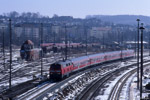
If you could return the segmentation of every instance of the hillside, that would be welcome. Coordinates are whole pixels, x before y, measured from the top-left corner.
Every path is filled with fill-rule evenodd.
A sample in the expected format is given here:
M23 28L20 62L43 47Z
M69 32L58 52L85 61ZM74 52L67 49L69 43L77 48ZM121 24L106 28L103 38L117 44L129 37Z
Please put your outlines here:
M141 21L142 22L146 25L150 25L150 17L149 16L135 15L90 15L86 16L87 19L92 18L97 18L102 20L103 21L112 22L116 24L125 24L136 25L137 24L136 20L138 17Z

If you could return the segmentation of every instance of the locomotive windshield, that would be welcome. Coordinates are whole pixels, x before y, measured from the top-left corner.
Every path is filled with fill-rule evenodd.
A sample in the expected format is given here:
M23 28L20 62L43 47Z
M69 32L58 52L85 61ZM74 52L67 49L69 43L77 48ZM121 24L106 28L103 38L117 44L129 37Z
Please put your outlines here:
M52 64L51 66L51 70L61 70L61 65L59 64Z

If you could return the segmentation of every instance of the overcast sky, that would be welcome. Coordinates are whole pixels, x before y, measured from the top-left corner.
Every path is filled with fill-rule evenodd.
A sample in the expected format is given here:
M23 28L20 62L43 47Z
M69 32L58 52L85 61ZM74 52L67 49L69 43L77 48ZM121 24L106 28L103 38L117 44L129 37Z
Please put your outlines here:
M43 15L47 15L51 17L55 14L59 15L60 16L64 15L68 16L72 16L76 18L78 17L81 18L85 18L86 15L121 15L125 14L134 15L143 15L150 16L150 0L0 0L0 14L7 13L12 11L16 11L20 13L25 12L38 12Z

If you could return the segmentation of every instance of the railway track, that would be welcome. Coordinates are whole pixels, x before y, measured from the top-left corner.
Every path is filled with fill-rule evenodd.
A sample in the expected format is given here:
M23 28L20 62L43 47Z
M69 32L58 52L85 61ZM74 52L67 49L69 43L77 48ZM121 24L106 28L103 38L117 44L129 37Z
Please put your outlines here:
M111 91L110 96L109 94L108 100L119 100L120 94L122 90L122 89L126 82L129 77L131 77L131 75L133 75L136 71L136 69L134 69L128 72L120 78Z
M48 95L47 93L49 93L59 88L64 84L68 82L70 80L76 78L74 77L81 75L79 74L83 74L83 73L88 71L88 70L92 70L92 68L91 68L83 72L79 73L75 75L73 75L70 77L60 82L56 83L53 85L51 84L53 83L49 83L48 85L48 83L40 87L43 87L41 88L32 89L34 90L32 92L32 90L28 92L27 91L27 95L23 95L17 98L19 100L25 99L28 98L32 99L35 98L38 100L40 100L44 98L44 97ZM107 66L105 65L107 64L103 65L105 67L108 67L109 68L108 71L110 68L109 67L113 68L111 67L114 66L115 66L119 64L115 62L115 64L114 65L112 64L108 64ZM41 91L39 91L43 88L45 88ZM101 65L101 67L102 69L103 67ZM96 67L93 68L94 70L95 68Z
M47 83L43 85L40 87L36 87L33 89L32 89L25 93L19 96L15 97L15 100L22 100L26 99L31 100L36 98L36 100L42 100L45 96L46 98L48 94L46 94L54 91L59 88L64 84L78 76L86 72L95 68L96 67L92 68L91 68L81 72L73 75L68 78L66 78L66 79L56 83L50 83L52 82L48 83ZM112 64L107 64L107 67L114 66L118 65L118 62L116 62ZM106 63L105 66L106 68Z
M43 85L39 86L38 86L22 94L16 98L14 99L17 100L30 100L34 99L37 95L39 95L45 91L49 88L56 84L57 83L50 83L46 84Z
M96 80L96 81L89 85L89 87L84 90L80 93L81 94L77 96L76 99L77 100L91 100L94 96L94 95L97 91L99 88L103 87L103 86L107 81L111 79L113 75L119 73L117 72L122 71L125 69L121 68L123 69L119 69L112 71L111 71L105 74L101 77Z
M95 96L95 95L98 90L98 89L103 88L104 84L106 84L112 77L112 76L116 74L116 75L120 72L124 71L126 69L127 71L127 68L130 68L136 65L137 64L133 64L125 67L123 67L119 69L113 70L115 71L109 71L111 72L107 73L100 77L95 81L84 89L75 99L78 100L92 100ZM124 85L128 78L136 72L136 68L133 68L133 69L129 71L129 72L122 76L114 87L111 92L108 100L118 100L118 99L120 95L120 93ZM147 64L143 65L145 66L150 65L150 63ZM145 61L145 63L149 62L147 61Z
M111 73L110 69L111 71L114 67L115 70L116 66L120 65L117 63L116 64L112 65L114 64L108 65L107 66L105 65L97 67L98 69L102 69L98 71L102 74L99 76L103 77L106 76L108 76L108 74L112 74ZM35 99L37 100L41 100L45 98L49 98L50 98L50 97L46 95L43 95ZM53 93L51 92L53 91L49 92L51 91L45 93L49 94ZM101 81L99 83L105 80L103 79L105 78L101 79ZM86 72L82 72L82 74L88 72L87 70ZM54 96L56 94L57 95L57 93L54 92ZM92 69L97 69L95 67ZM86 98L87 100L87 96L85 96ZM104 73L106 72L106 74L103 74ZM89 84L92 86L94 85ZM69 81L68 79L67 83ZM57 87L58 89L60 88L58 87ZM91 94L90 91L89 93ZM91 68L90 70L92 70ZM119 68L118 70L120 70ZM78 74L77 76L79 76ZM98 80L97 78L96 80ZM82 94L81 92L80 94ZM61 98L60 96L59 98ZM48 99L44 99L46 100ZM61 88L61 90L62 90L62 89ZM59 92L58 94L59 95ZM83 92L83 94L84 94L84 93ZM88 96L89 96L89 95L88 94ZM53 98L53 97L52 96L52 98ZM64 97L64 99L65 99L65 98ZM79 100L80 100L80 99L79 98Z
M123 75L117 82L111 91L110 94L108 98L108 100L119 100L121 91L122 91L123 87L123 85L124 87L126 82L129 78L130 77L137 71L137 68L136 68L132 70ZM146 64L144 64L144 67L148 67L146 66L150 65L150 63Z
M19 66L14 69L12 69L12 80L18 79L26 76L32 76L28 74L30 73L26 70L30 70L30 69L35 66L38 67L42 66L40 64L39 66L39 61L35 61L37 62L31 62L22 64L18 64L18 65ZM9 70L6 75L5 73L1 78L0 81L1 81L0 84L7 83L8 83L9 79L9 73L8 75ZM49 63L43 62L43 66L48 66L51 64ZM37 71L33 73L31 73L35 75L41 72L37 70ZM17 64L13 65L12 67L16 65Z

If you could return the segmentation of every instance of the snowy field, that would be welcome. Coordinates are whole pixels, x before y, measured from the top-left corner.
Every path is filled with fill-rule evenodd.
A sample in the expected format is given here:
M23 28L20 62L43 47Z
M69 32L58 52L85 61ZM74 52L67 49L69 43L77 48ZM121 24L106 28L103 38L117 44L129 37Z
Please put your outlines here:
M40 71L41 67L40 60L31 62L22 61L20 58L20 54L19 50L13 50L12 57L12 86L14 86L23 82L25 82L29 80L32 80L33 78L33 76L40 77ZM0 92L6 89L8 89L9 83L8 84L9 78L9 53L10 52L6 51L5 64L5 68L3 62L4 62L2 57L0 60ZM55 62L57 58L58 59L61 59L61 54L56 54L52 55L48 55L50 56L46 58L43 58L43 73L48 75L48 71L51 63Z

